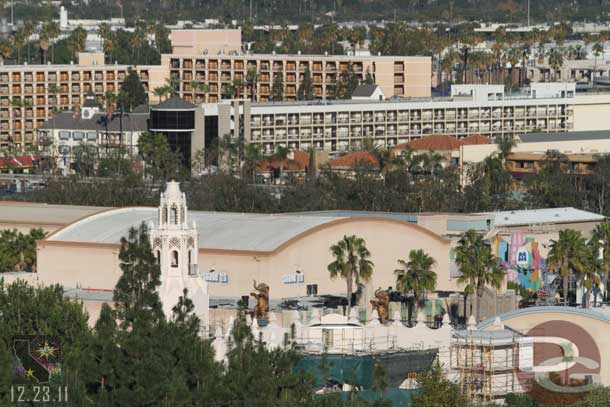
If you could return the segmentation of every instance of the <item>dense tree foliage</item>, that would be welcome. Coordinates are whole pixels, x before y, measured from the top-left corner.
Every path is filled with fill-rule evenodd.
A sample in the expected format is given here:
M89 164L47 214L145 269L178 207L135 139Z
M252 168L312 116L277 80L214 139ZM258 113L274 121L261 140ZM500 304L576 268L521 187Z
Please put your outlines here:
M16 230L0 230L0 272L19 271L26 270L31 271L35 268L36 262L36 241L43 239L46 234L42 229L32 229L30 232L25 234Z
M173 308L172 315L164 316L157 290L160 285L160 270L152 253L147 229L143 223L138 229L132 228L126 237L122 238L119 259L123 273L115 288L113 296L114 308L104 303L94 329L89 329L82 303L65 298L62 287L35 288L21 281L7 285L0 279L0 402L9 402L13 371L12 341L15 335L50 335L60 337L64 359L60 378L51 385L68 385L70 406L130 407L145 406L277 406L294 407L325 406L364 407L368 405L358 400L343 402L336 396L317 397L314 392L313 377L295 369L299 356L294 348L269 350L262 340L253 336L242 311L234 324L228 347L227 360L223 363L216 362L210 340L200 337L200 322L193 312L193 305L186 290ZM374 405L388 406L382 399Z
M104 0L89 0L89 8L82 5L83 1L62 2L76 18L108 18L123 15L130 21L139 18L158 18L174 24L177 20L202 20L208 18L216 18L225 21L253 18L258 23L296 22L309 21L316 22L328 20L333 16L339 20L366 20L370 19L401 20L418 20L426 21L437 20L454 21L478 19L485 20L511 22L526 21L527 9L524 2L505 0L480 1L466 0L455 0L449 3L442 1L358 0L341 1L325 0L263 0L251 2L247 0L169 0L157 1L133 0L122 4L123 10L118 4ZM579 0L574 2L549 0L531 2L531 14L534 21L557 21L570 18L595 20L604 17L610 10L606 3L595 0ZM31 3L19 3L18 16L31 15L34 8ZM48 8L40 7L39 13L44 16L51 14Z

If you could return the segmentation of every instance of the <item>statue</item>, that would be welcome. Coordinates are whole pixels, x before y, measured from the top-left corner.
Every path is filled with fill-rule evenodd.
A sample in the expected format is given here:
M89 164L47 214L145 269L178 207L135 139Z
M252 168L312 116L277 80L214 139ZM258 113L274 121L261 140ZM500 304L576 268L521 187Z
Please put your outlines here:
M250 295L256 299L257 303L254 309L253 316L255 318L258 320L267 320L269 309L269 286L264 283L261 283L257 285L254 279L254 288L257 292L252 292Z
M379 321L382 323L386 322L389 318L389 312L390 294L387 290L383 290L379 287L374 294L376 299L370 301L371 305L375 311L376 309L379 316Z

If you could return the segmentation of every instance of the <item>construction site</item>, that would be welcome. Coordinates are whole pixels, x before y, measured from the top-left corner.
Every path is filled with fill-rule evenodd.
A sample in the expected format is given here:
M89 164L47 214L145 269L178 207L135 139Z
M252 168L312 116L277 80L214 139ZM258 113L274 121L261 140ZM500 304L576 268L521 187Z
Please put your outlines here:
M517 379L517 374L520 366L526 365L531 366L534 361L527 359L532 357L532 352L523 347L532 345L526 341L522 341L523 335L516 331L505 328L491 331L471 330L453 331L450 349L450 369L453 376L470 399L484 404L504 399L508 393L520 393L526 390Z

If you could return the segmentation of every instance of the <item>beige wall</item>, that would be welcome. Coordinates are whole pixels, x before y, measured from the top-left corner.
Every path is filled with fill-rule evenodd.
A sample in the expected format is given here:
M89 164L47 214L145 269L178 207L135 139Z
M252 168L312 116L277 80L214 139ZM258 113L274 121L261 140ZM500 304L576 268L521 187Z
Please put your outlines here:
M200 250L199 265L201 273L214 268L216 272L228 274L228 284L210 283L209 288L211 297L228 297L237 298L251 292L254 279L270 285L270 295L273 300L306 295L306 284L318 284L318 294L344 294L346 290L345 282L339 278L331 280L326 266L332 261L329 247L346 235L355 234L365 239L375 265L373 276L369 286L369 292L378 287L396 286L394 271L398 266L397 259L407 259L410 249L422 249L436 259L435 271L438 275L437 290L458 291L455 280L449 278L449 242L420 227L395 220L371 218L352 218L347 221L340 221L313 231L287 245L273 254L206 250ZM38 247L38 273L43 284L61 284L67 287L74 287L78 284L82 288L113 289L120 275L117 246L76 245L63 242L50 242L40 241ZM297 268L305 275L305 284L284 284L281 279L284 275L296 273Z
M118 257L119 247L108 245L104 246L59 244L46 241L39 241L37 247L37 260L39 280L44 285L59 284L67 288L100 289L113 290L121 274Z
M172 51L176 54L201 54L205 52L212 54L236 52L240 52L242 47L241 29L186 29L182 30L172 30L171 35Z
M610 95L608 94L600 95L592 94L590 95L580 95L575 99L574 112L574 131L580 131L610 130L610 99Z

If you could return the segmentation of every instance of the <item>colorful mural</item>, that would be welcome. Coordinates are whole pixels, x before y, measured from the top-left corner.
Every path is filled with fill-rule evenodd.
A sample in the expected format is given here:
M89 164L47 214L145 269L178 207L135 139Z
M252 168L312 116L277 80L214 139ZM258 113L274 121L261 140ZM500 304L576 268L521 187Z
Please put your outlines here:
M543 240L533 236L527 236L522 232L513 232L510 237L496 235L491 240L492 251L499 259L502 266L506 269L508 281L516 282L523 287L531 291L537 291L545 289L546 267L546 258L548 254L549 236L545 235Z

